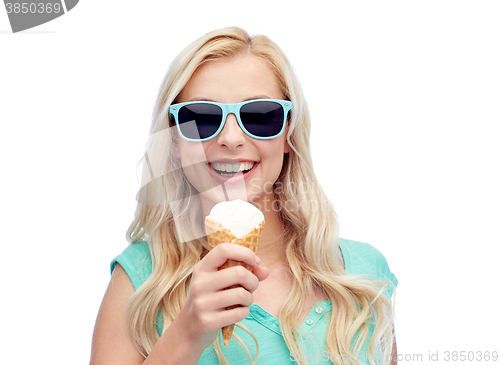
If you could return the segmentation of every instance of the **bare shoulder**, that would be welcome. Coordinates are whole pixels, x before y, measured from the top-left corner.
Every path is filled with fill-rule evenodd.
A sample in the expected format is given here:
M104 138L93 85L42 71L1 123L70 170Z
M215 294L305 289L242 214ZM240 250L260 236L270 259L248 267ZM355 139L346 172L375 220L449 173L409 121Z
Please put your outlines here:
M96 322L92 342L91 365L99 365L103 364L110 365L116 364L125 365L135 365L142 364L145 360L137 350L127 329L124 322L126 305L129 299L134 292L134 288L128 276L122 267L118 264L116 264L109 284L100 307Z

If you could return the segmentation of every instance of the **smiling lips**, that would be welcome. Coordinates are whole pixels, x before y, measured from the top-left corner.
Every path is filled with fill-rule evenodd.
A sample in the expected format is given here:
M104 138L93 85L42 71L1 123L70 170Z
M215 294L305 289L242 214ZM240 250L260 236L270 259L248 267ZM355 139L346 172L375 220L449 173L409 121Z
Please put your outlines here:
M224 176L234 176L236 173L241 172L245 173L249 171L253 168L254 164L254 162L242 162L238 164L220 163L212 163L212 167L215 172Z
M232 177L236 175L240 172L245 174L252 170L257 163L250 161L243 161L241 162L232 163L224 162L211 162L210 165L214 172L222 176L227 177Z

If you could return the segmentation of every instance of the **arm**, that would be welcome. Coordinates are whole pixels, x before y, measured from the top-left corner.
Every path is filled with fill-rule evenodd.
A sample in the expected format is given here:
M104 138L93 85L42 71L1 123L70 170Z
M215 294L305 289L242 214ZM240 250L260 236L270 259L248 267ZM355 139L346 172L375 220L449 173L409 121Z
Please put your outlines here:
M222 244L208 253L195 267L186 300L179 314L162 335L146 359L138 352L124 323L126 305L134 290L133 286L123 268L117 264L102 303L96 322L92 344L91 365L173 365L180 364L185 365L196 364L204 351L215 339L221 327L240 321L248 315L248 307L252 302L252 292L257 289L259 280L264 280L270 272L265 268L256 266L255 254L250 249L232 244ZM234 267L219 271L218 268L229 258L238 261L242 261L254 266L253 274L242 267ZM234 285L240 285L243 287L227 290L221 290ZM222 309L237 304L242 306L229 310Z
M129 334L124 322L125 308L130 297L134 292L133 286L123 268L118 264L115 265L111 279L100 308L96 321L92 343L92 347L90 365L108 364L112 365L116 364L131 365L143 364L144 359L136 349Z
M203 350L194 352L194 347L187 346L188 342L179 337L184 332L176 327L175 322L166 330L148 357L144 359L135 346L123 320L125 316L125 308L130 297L135 291L126 273L120 265L116 264L107 290L100 308L95 327L92 344L91 365L98 365L102 364L111 365L170 364L197 364Z
M393 336L394 334L393 341L393 345L391 357L391 364L389 365L397 365L397 350L396 339L394 331L394 328L393 331Z

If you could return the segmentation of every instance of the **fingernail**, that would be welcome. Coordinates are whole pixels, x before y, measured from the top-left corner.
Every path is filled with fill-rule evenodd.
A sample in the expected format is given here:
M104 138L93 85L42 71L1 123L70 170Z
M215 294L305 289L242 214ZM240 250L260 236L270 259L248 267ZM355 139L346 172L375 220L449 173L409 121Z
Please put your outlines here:
M260 264L261 262L261 260L256 254L255 259L256 264Z

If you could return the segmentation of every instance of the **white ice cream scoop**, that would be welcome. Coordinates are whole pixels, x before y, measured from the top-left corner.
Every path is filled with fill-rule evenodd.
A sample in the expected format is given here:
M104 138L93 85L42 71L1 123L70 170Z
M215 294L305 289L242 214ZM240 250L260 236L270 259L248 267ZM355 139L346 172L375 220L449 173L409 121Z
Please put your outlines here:
M220 223L227 229L231 231L237 238L240 238L251 231L264 221L264 215L260 210L250 203L237 199L238 200L227 201L216 204L212 209L209 216L207 218Z

